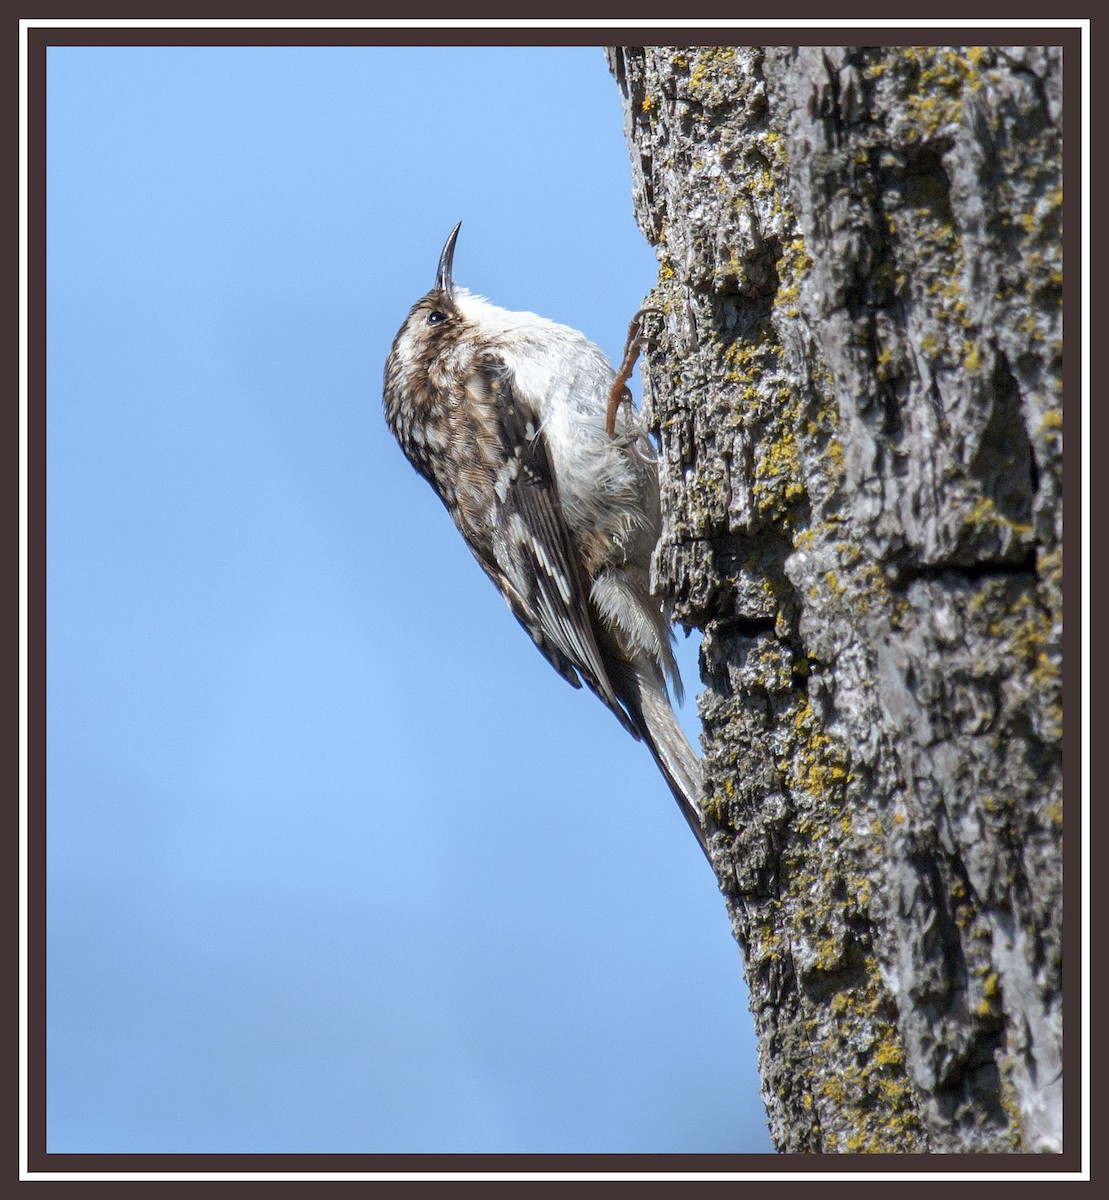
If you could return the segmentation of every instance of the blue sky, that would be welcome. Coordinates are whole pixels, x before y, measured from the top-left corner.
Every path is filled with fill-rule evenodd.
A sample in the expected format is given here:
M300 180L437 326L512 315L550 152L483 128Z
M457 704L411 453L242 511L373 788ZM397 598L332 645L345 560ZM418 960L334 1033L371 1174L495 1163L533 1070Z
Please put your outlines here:
M599 49L53 48L48 55L48 683L49 987L48 1150L55 1152L769 1152L740 958L714 881L651 759L588 692L571 690L536 652L383 426L380 376L389 345L410 304L431 285L443 238L462 219L454 278L508 308L527 308L583 329L616 358L629 320L655 279L655 257L634 224L619 95ZM695 638L679 647L688 691L698 693ZM696 745L695 706L681 715Z

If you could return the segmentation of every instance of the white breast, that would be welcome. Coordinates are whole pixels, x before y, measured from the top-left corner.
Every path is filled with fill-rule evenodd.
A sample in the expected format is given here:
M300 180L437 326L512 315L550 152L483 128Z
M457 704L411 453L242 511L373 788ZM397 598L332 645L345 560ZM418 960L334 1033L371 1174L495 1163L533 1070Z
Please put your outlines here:
M654 452L645 434L640 434L640 458L629 452L626 441L608 436L606 425L608 398L616 373L601 349L577 330L531 313L507 311L459 288L454 299L468 320L480 327L480 343L495 350L511 373L515 392L536 409L558 483L562 506L570 528L580 535L595 531L621 545L646 533L652 548L657 537L658 487L656 471L649 461Z

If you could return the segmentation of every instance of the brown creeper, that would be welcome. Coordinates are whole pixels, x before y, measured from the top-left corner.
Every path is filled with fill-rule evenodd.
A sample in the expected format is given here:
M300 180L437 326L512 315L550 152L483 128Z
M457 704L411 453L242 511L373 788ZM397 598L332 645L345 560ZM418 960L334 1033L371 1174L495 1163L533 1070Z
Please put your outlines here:
M439 495L477 560L551 665L576 688L583 680L634 737L646 743L707 855L707 841L700 803L701 765L676 721L667 692L667 680L680 699L681 684L671 646L673 637L663 604L650 591L648 566L660 533L659 485L651 444L629 403L623 429L609 432L627 373L618 376L599 348L577 331L533 314L505 311L453 284L452 267L459 225L443 247L434 288L416 303L394 339L384 372L385 419L408 459Z

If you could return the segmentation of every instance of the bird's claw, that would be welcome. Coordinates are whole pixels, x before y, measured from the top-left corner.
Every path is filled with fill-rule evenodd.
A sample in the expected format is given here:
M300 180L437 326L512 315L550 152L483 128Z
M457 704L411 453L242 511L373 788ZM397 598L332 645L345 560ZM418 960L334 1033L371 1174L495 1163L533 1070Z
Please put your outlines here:
M637 356L638 348L644 345L653 346L657 344L660 332L650 333L644 328L644 317L653 316L661 318L664 314L662 309L655 307L649 306L640 309L634 315L629 325L627 340L625 346L624 357L626 361L630 353Z
M631 375L643 345L655 345L658 337L644 331L644 317L650 315L662 316L662 310L646 306L635 313L630 323L622 361L610 391L606 420L606 431L610 437L614 437L617 412L622 404L627 405L629 427L632 408L632 396L626 385Z

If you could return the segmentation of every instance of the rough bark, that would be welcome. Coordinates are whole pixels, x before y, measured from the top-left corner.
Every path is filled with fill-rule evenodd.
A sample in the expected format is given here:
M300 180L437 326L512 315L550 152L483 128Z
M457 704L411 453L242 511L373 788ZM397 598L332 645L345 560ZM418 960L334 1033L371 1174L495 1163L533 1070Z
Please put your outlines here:
M659 254L659 282L646 303L661 309L659 338L643 364L645 401L660 435L666 525L654 568L680 622L703 630L701 718L716 871L745 960L772 1136L781 1151L1051 1152L1061 1150L1061 53L1045 48L618 48L608 55L623 97L638 223Z

